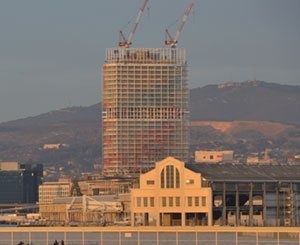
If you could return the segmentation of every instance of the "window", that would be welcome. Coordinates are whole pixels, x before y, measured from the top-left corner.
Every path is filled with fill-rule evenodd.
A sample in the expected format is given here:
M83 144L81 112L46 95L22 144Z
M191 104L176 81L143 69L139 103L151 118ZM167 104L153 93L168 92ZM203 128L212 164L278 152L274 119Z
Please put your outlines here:
M161 188L165 188L165 171L164 168L161 172Z
M186 184L194 184L194 179L187 179L186 182Z
M193 198L192 197L188 197L188 206L191 207L192 205L192 200Z
M150 206L153 207L154 207L154 197L150 197Z
M169 164L166 168L166 188L174 188L174 166L170 165Z
M198 207L200 203L199 202L199 197L195 197L195 206L197 206Z
M154 185L155 184L154 180L147 180L147 185Z
M210 159L212 160L214 158L213 155L210 155Z
M180 197L175 197L176 208L177 207L181 206L180 205Z
M173 207L173 197L169 197L169 206L172 207Z
M162 197L162 206L165 207L166 207L166 197Z
M206 196L203 196L201 199L201 204L204 208L206 205Z
M179 171L176 167L176 188L179 188L180 186L180 176Z
M161 171L160 178L161 184L161 188L180 188L180 175L179 170L172 165L168 165Z
M148 198L147 197L143 197L143 206L146 207L148 206Z
M137 197L137 207L141 207L141 197Z

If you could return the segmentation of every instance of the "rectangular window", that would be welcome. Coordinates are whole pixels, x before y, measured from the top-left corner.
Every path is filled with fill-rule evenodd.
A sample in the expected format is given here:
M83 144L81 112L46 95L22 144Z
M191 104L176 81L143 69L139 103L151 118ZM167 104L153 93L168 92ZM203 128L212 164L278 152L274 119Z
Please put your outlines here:
M143 197L143 206L146 207L148 206L148 198L147 197Z
M200 203L199 202L199 197L195 197L195 206L198 207Z
M194 179L187 179L186 182L186 184L194 184Z
M203 196L201 199L201 203L204 208L206 205L206 196Z
M141 197L137 197L136 201L137 199L137 207L141 207Z
M173 197L169 197L169 207L173 207Z
M191 207L192 206L192 202L193 198L192 197L188 197L188 206Z
M154 183L154 180L147 180L147 185L154 185L155 181Z
M150 197L150 206L153 207L154 207L154 197Z
M166 197L162 197L162 206L165 207L166 207Z
M176 208L177 207L181 206L180 205L180 197L175 197Z

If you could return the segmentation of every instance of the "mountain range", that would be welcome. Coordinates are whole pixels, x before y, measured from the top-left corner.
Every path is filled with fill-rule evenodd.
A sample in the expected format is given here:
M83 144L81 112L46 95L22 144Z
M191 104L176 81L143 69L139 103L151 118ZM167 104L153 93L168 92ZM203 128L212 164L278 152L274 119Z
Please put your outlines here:
M259 81L248 81L239 83L228 82L217 85L208 85L200 88L190 89L190 112L192 136L191 140L192 150L202 148L238 148L242 139L251 139L251 147L245 147L245 151L261 150L265 147L282 147L299 149L300 145L300 86L284 85ZM0 124L0 160L38 161L48 165L76 164L88 171L92 167L91 163L99 163L101 143L101 103L86 107L71 107L53 111L33 117L6 122ZM51 143L64 143L71 146L67 149L56 152L50 151L46 152L41 149L42 145Z

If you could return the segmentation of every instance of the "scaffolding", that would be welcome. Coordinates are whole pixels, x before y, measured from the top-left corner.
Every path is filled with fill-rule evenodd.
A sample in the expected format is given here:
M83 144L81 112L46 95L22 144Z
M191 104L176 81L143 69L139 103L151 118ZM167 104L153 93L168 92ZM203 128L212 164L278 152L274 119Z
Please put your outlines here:
M171 155L184 161L188 159L188 94L187 67L184 49L170 48L111 48L106 51L106 62L103 66L103 106L102 110L103 128L103 157L104 171L107 175L140 173L149 170L155 162Z

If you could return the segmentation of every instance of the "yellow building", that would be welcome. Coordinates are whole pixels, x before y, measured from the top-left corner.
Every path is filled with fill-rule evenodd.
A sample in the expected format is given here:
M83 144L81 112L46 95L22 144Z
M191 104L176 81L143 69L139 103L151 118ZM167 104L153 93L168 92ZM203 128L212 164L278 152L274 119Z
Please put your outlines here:
M60 181L56 182L46 182L39 186L39 202L40 206L46 204L50 204L53 202L54 198L61 197L69 197L71 193L72 183L69 181Z
M83 180L78 182L80 189L81 193L88 196L103 195L117 194L124 193L129 193L130 188L133 186L136 181L136 179L130 178L116 178L102 177L104 178L95 179L91 179Z
M132 225L180 226L212 225L212 197L211 188L202 186L202 178L200 173L196 173L186 168L184 162L178 160L172 157L169 157L159 162L157 162L154 169L140 176L140 183L139 188L132 189L131 194L131 217Z
M61 224L70 225L74 224L79 225L79 224L84 225L92 224L97 225L113 224L116 222L125 220L128 216L130 209L129 194L121 194L117 197L114 195L88 196L82 195L84 196L57 198L55 198L51 204L45 204L40 207L40 214L42 218L53 224Z

